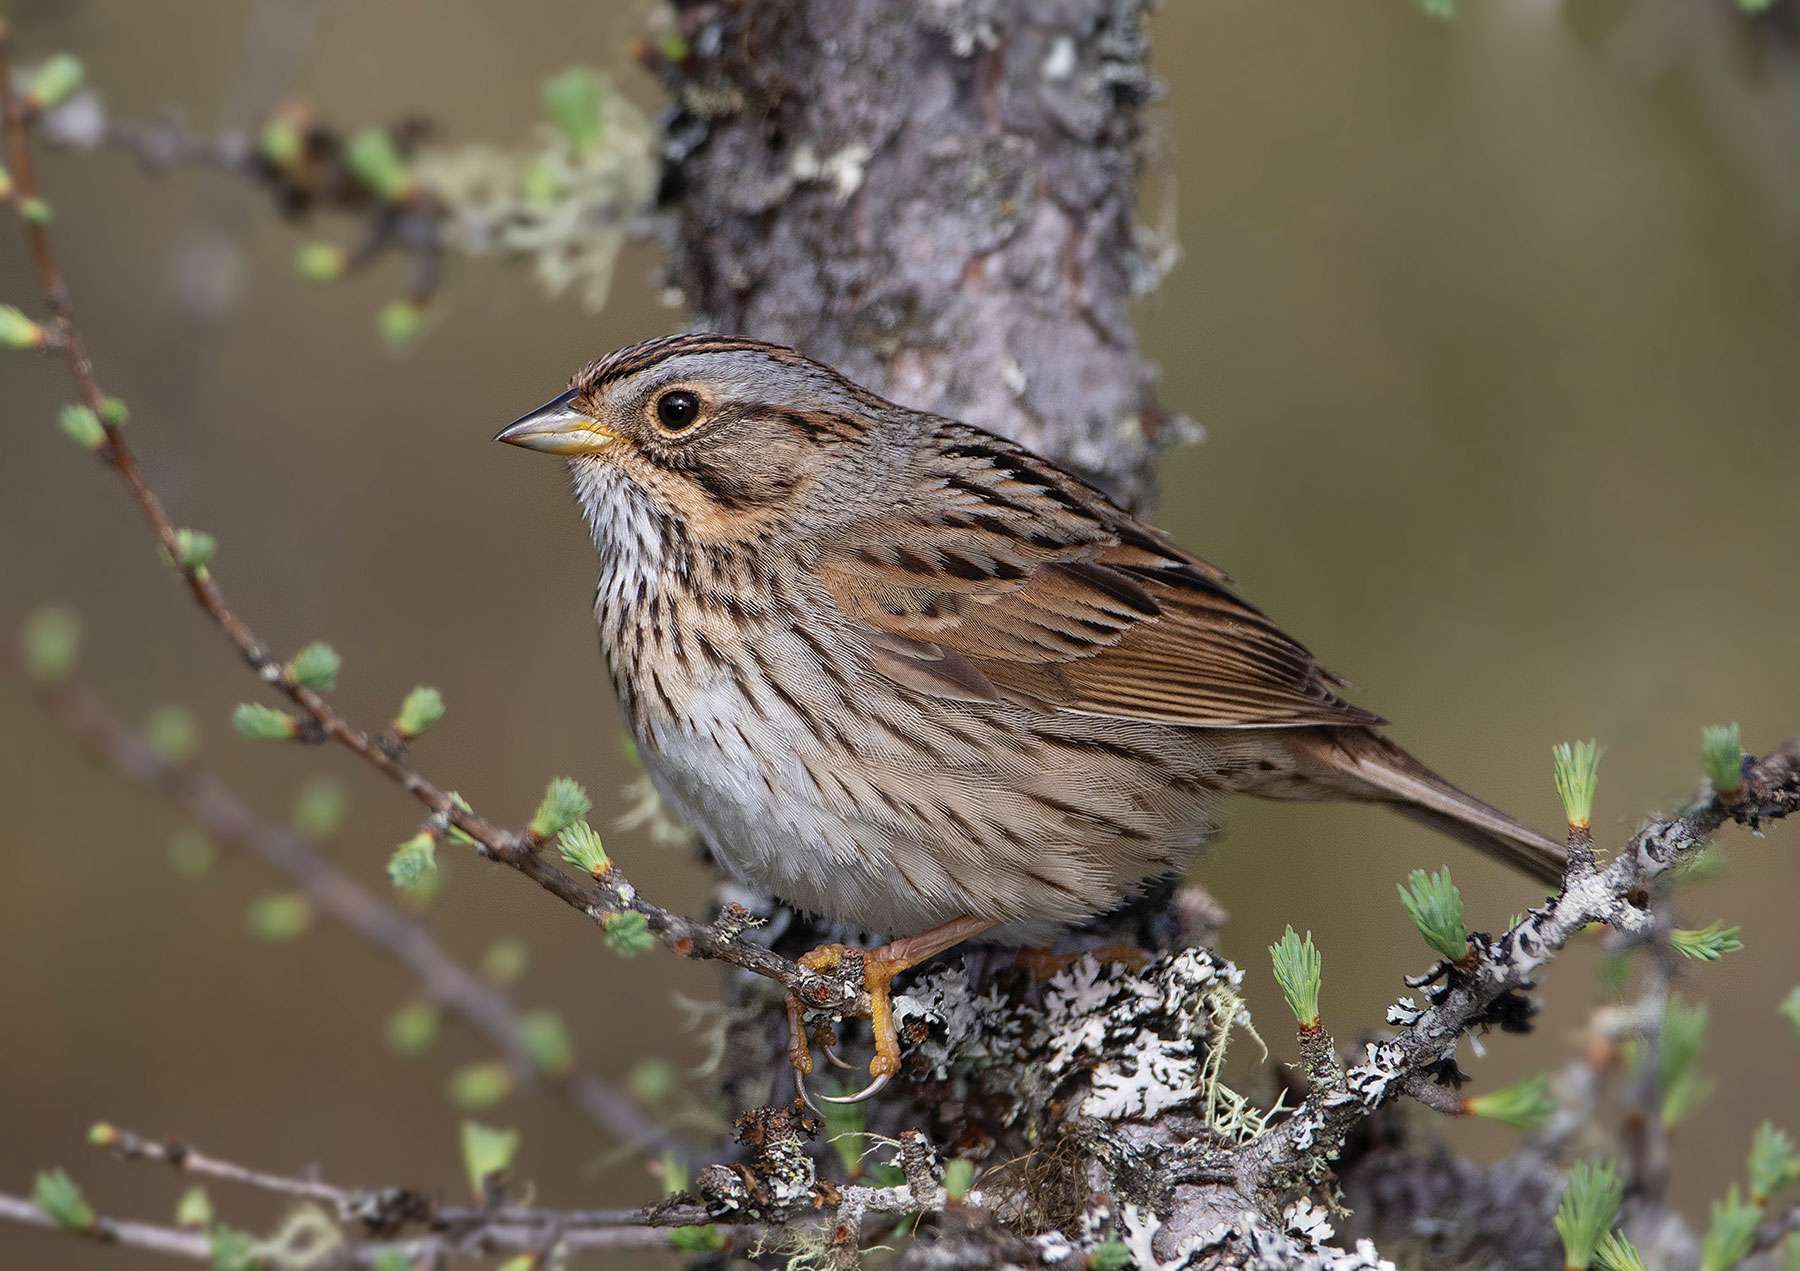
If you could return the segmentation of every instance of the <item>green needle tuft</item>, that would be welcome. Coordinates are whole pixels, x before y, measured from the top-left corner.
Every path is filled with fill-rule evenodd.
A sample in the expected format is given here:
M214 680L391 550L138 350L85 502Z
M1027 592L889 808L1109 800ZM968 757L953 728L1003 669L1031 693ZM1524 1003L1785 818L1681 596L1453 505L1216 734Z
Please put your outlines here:
M1432 875L1420 868L1412 871L1406 884L1398 888L1400 898L1409 916L1429 946L1447 959L1457 962L1467 954L1468 948L1462 899L1446 868Z

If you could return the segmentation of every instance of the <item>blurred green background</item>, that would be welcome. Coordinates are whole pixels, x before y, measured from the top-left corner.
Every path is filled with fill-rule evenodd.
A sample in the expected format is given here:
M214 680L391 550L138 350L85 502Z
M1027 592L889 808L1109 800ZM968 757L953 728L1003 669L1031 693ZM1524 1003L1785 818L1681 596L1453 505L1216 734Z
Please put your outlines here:
M1695 787L1701 724L1737 718L1753 751L1800 727L1794 544L1800 535L1800 60L1723 0L1464 5L1453 23L1423 18L1411 4L1172 4L1153 21L1154 59L1166 83L1146 219L1176 190L1181 263L1138 313L1166 406L1202 421L1209 438L1164 460L1161 518L1353 683L1407 745L1481 795L1546 828L1558 820L1547 755L1554 740L1595 734L1607 748L1595 830L1608 846ZM424 767L503 819L521 820L549 775L569 771L596 792L602 824L630 775L590 622L591 550L554 467L487 444L495 426L554 392L580 360L683 323L660 302L654 249L629 249L604 312L543 298L522 271L455 261L443 321L412 357L388 356L373 332L374 309L406 285L398 267L330 288L303 283L290 264L304 231L276 220L249 189L202 173L148 179L122 156L44 160L74 292L107 384L133 404L132 436L178 520L219 535L218 574L258 630L287 648L324 635L346 656L340 699L353 718L377 721L418 680L443 687L451 714L417 752ZM286 882L249 858L187 883L162 865L176 817L152 794L88 767L9 676L0 681L0 792L8 868L0 906L0 1189L26 1191L35 1168L68 1165L106 1212L165 1218L182 1179L101 1159L82 1140L98 1117L279 1170L318 1163L333 1181L463 1191L447 1076L487 1052L455 1029L428 1059L399 1060L379 1040L384 1019L415 987L388 961L326 926L287 946L249 940L244 904ZM651 111L660 97L627 57L649 5L428 3L268 6L116 2L12 5L26 56L72 49L118 113L232 126L295 94L348 126L423 114L456 139L516 142L537 116L539 79L576 59L609 69ZM309 772L333 772L353 790L354 819L332 854L378 889L388 851L416 827L415 808L339 754L242 744L226 718L255 688L162 568L111 476L83 460L51 424L67 384L47 363L6 359L0 502L0 622L61 597L87 616L86 672L128 717L187 702L204 722L203 760L279 818ZM1326 958L1325 1019L1349 1045L1428 956L1397 906L1393 885L1413 865L1451 865L1479 928L1501 925L1534 891L1459 847L1370 809L1244 806L1197 877L1232 914L1224 936L1277 1056L1294 1053L1263 951L1286 923L1312 930ZM1800 835L1789 829L1731 837L1728 876L1685 897L1683 920L1742 922L1748 949L1686 981L1714 1004L1709 1063L1721 1090L1680 1135L1675 1186L1693 1215L1739 1171L1751 1128L1766 1116L1800 1132L1799 1043L1774 1012L1800 973ZM431 928L472 960L498 935L524 935L534 955L521 1000L564 1008L585 1064L617 1077L650 1055L689 1065L702 1055L671 995L712 996L716 973L660 954L621 964L569 913L517 877L453 858ZM523 1131L520 1169L544 1204L648 1201L656 1181L553 1099L527 1093L485 1116ZM1556 963L1539 1032L1464 1061L1485 1088L1568 1060L1595 992L1592 948ZM660 901L699 912L710 881L684 854L614 831L611 850ZM114 1256L0 1226L0 1262L36 1266L112 1265ZM224 310L198 315L183 285L197 242L227 243ZM1486 1157L1506 1151L1512 1133L1414 1117ZM0 299L30 302L23 251L0 239ZM253 1222L275 1211L213 1189L230 1214Z

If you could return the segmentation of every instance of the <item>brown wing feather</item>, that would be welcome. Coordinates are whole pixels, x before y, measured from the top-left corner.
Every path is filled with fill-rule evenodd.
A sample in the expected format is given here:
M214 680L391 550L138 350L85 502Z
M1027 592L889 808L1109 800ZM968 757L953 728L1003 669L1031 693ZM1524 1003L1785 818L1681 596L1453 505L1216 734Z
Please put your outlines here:
M887 676L916 690L956 700L1010 702L1040 709L1203 727L1233 728L1382 722L1336 695L1337 681L1301 646L1228 588L1226 575L1119 508L1098 491L1011 443L948 421L940 427L922 480L931 496L910 506L940 509L927 521L904 507L863 541L842 543L819 563L819 577L846 614L869 629L874 663Z

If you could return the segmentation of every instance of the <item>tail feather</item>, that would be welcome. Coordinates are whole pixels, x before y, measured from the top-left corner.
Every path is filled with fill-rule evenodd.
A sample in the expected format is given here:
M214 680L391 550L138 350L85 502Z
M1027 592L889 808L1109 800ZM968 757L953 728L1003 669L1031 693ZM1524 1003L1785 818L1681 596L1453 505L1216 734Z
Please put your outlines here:
M1523 825L1497 809L1459 789L1396 744L1368 729L1320 729L1294 732L1290 743L1301 772L1351 798L1387 803L1401 813L1448 834L1546 884L1558 887L1563 877L1567 854L1562 844Z

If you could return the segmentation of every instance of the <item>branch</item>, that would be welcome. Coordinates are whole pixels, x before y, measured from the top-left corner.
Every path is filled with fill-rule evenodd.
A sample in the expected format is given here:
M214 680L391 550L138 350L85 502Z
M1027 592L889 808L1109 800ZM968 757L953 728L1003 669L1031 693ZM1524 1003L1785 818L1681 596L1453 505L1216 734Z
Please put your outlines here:
M725 918L711 924L694 921L649 902L615 867L577 880L539 852L542 845L529 832L504 828L454 801L444 787L426 777L408 761L405 741L391 728L377 734L349 722L323 695L295 681L252 628L234 611L208 566L185 559L180 533L144 475L102 388L80 330L44 217L22 217L25 238L51 318L49 333L85 403L101 422L105 434L95 454L119 475L153 538L178 571L193 600L218 627L260 680L303 712L302 740L337 743L407 791L443 825L453 825L474 840L479 855L511 868L596 922L625 911L640 914L660 940L683 956L724 961L777 982L811 1008L867 1014L868 1000L859 983L817 973L737 936L742 927ZM35 109L13 87L10 64L10 29L0 24L0 98L14 187L10 198L23 207L41 202L28 136Z

